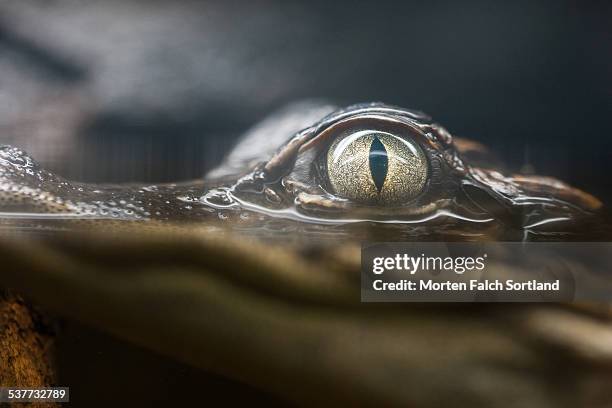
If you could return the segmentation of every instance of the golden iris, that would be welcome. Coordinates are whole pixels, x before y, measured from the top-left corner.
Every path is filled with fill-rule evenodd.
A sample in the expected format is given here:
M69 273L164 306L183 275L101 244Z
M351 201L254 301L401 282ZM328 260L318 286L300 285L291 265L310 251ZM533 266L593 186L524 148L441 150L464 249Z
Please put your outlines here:
M428 176L428 166L426 157L422 149L413 141L387 132L367 130L362 130L335 139L327 152L327 170L330 184L337 195L367 204L382 204L387 205L407 202L417 197L424 189Z

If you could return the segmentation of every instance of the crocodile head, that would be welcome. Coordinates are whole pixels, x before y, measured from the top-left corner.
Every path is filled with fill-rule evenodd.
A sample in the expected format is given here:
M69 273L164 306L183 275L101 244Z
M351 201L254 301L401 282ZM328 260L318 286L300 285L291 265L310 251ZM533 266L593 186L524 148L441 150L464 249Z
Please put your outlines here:
M355 105L341 110L328 105L299 103L269 117L246 134L222 164L198 181L156 185L96 185L70 182L43 169L21 150L9 146L0 150L0 217L6 226L26 226L30 229L61 228L93 223L108 225L133 222L192 223L263 237L333 239L340 237L387 240L451 240L600 239L605 232L601 226L602 203L593 196L550 177L509 173L484 146L469 140L455 137L423 113L378 103Z

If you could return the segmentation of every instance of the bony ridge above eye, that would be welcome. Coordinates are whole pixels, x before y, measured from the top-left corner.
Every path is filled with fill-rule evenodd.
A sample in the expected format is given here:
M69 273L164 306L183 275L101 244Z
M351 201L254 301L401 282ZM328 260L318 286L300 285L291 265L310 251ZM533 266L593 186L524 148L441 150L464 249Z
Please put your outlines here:
M336 138L329 147L327 154L327 176L335 194L364 204L395 205L411 201L422 193L427 181L429 172L427 159L422 149L415 141L390 133L377 130L360 130Z

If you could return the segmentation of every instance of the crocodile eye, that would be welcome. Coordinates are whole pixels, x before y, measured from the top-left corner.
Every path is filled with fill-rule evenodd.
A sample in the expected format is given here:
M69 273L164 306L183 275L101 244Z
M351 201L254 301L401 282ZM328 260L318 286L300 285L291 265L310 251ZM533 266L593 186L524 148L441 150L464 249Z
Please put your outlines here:
M408 202L420 195L424 188L428 177L428 164L425 154L418 144L411 140L390 133L373 130L361 130L335 139L331 144L327 153L327 171L330 185L337 195L367 204L391 205Z

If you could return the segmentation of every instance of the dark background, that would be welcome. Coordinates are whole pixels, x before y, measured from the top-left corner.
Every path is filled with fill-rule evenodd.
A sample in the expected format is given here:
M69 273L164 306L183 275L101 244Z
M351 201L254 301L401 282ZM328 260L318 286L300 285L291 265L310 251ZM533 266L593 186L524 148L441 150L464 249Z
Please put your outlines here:
M95 182L174 181L198 177L219 162L235 140L243 131L283 104L302 98L323 98L342 104L370 101L380 101L426 111L454 134L474 138L492 147L514 168L555 176L612 202L609 176L612 172L611 97L612 85L611 2L557 1L430 1L426 2L284 1L148 1L4 0L0 5L0 142L22 146L46 167L70 179ZM68 322L59 347L62 383L72 386L72 394L88 406L104 406L116 400L116 394L96 395L103 385L113 386L124 402L142 401L142 395L153 388L157 393L145 401L165 404L172 400L172 391L207 382L206 394L221 397L233 396L235 403L260 394L252 390L231 394L233 383L211 378L198 371Z

